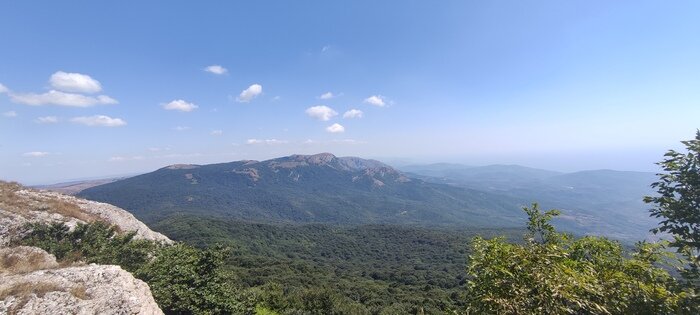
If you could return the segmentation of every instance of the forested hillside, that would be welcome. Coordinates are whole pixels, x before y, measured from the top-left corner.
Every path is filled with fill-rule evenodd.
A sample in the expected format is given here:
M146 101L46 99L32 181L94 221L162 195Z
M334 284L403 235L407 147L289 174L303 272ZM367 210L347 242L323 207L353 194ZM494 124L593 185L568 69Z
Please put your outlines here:
M173 165L154 172L83 190L79 195L84 198L111 203L127 209L147 223L155 223L177 213L197 214L211 217L230 218L261 222L280 222L351 224L384 224L456 225L476 227L512 227L520 225L524 218L518 208L527 201L486 192L440 184L435 184L410 178L381 162L356 158L339 158L329 154L297 155L264 161L243 161L206 165Z

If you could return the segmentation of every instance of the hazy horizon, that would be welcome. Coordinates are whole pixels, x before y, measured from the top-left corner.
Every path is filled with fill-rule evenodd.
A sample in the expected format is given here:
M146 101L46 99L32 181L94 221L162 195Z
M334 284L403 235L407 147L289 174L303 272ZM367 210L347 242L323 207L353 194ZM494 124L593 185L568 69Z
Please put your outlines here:
M531 168L568 173L596 170L606 170L640 172L656 172L660 170L655 166L648 169L615 168L603 167L575 168L558 167L538 166L525 164L508 162L509 160L494 163L464 162L469 159L459 159L459 158L440 160L435 160L415 158L377 157L358 157L360 158L377 160L399 169L403 167L438 164L448 164L461 165L467 167L480 167L498 165L514 165ZM152 172L158 169L175 164L197 164L201 165L232 162L243 160L255 160L262 161L282 157L284 156L274 156L255 159L250 158L214 161L206 161L202 163L186 162L184 159L178 162L165 164L139 163L148 165L151 167L137 166L145 168L137 169L137 168L126 170L120 173L113 173L93 174L81 177L56 178L44 180L24 182L20 181L20 183L28 185L46 185L68 183L75 181L79 181L125 177L134 176ZM309 154L329 153L334 154L331 152L306 153ZM339 157L344 157L347 155L335 155Z
M415 164L447 162L470 165L513 164L567 172L594 169L653 171L667 150L680 148L680 141L692 138L700 124L700 38L699 2L687 1L664 3L653 1L522 1L505 6L499 3L427 2L277 3L273 2L194 4L156 2L110 3L70 3L22 1L6 3L0 13L0 29L5 47L0 52L0 179L36 185L85 178L146 172L175 163L205 164L247 159L262 160L286 155L328 152L338 155L377 159L392 164L403 161Z

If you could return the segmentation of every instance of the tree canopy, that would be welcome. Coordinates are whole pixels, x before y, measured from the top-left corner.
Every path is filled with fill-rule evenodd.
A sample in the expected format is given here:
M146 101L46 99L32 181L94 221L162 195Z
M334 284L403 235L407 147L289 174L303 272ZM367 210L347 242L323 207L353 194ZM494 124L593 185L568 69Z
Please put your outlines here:
M674 278L664 269L659 267L670 255L664 251L662 244L639 242L631 252L626 252L620 243L601 237L588 236L580 238L557 232L549 221L560 213L556 210L542 212L536 203L523 209L529 217L527 234L522 244L509 243L502 238L485 239L477 236L472 242L468 270L468 302L465 314L665 314L690 312L692 307L685 304L686 295L678 286Z

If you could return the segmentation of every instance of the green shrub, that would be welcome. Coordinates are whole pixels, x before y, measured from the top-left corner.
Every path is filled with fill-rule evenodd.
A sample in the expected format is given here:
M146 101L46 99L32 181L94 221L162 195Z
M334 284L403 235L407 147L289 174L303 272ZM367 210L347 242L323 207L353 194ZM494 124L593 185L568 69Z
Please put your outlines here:
M119 234L115 227L100 222L85 224L79 224L71 231L62 223L48 224L34 224L29 227L32 231L16 244L39 247L56 256L60 263L68 264L79 261L91 263L119 265L150 285L153 296L160 307L166 314L254 314L255 301L252 296L241 293L234 277L223 269L225 259L230 253L226 249L218 247L210 249L202 250L184 244L164 245L151 241L134 239L135 233Z
M682 306L684 295L674 278L664 269L657 266L670 257L661 244L638 243L635 249L627 256L619 243L605 238L592 236L576 239L556 231L549 221L558 211L541 212L536 203L530 208L523 208L529 216L528 228L530 232L526 235L524 244L511 244L498 237L488 240L478 237L473 240L468 268L468 305L466 313L473 314L672 314L686 311Z

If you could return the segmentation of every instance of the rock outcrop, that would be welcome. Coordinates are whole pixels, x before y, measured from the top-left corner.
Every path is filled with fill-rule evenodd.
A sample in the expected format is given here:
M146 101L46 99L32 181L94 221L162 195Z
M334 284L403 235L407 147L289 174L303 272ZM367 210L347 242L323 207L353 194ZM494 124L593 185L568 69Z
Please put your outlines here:
M129 273L117 266L92 264L90 265L38 270L13 274L0 273L0 314L163 314L156 303L147 284L135 278ZM25 260L15 265L36 267L37 265L29 261L38 255L44 262L53 263L53 267L57 267L54 257L46 252L38 253L40 249L29 247L11 249L5 248L1 258L11 255L21 258L21 254L31 251L32 256L25 256ZM8 254L8 251L17 249L17 252Z
M125 210L108 204L90 201L53 192L33 190L17 184L0 181L0 314L162 314L151 293L149 286L118 266L110 265L83 265L61 266L54 256L39 248L26 246L8 247L13 240L28 232L28 223L48 223L61 222L73 228L79 223L102 221L115 226L122 232L136 232L135 238L169 243L173 242L163 235L153 231Z
M43 223L62 222L71 228L80 223L102 221L115 226L120 230L126 232L135 231L135 239L144 239L171 243L172 241L162 234L153 231L127 211L109 204L91 201L48 191L29 189L16 184L0 182L0 246L7 246L12 238L22 234L27 223Z

